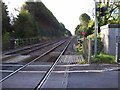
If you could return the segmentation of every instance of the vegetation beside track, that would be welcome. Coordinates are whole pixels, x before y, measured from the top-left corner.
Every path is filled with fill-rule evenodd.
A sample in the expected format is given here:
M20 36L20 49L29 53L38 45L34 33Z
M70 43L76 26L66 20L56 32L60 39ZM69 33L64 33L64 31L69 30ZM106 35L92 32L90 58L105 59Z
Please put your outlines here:
M103 42L102 44L100 37L98 35L98 48L97 46L98 52L97 53L97 57L94 56L94 51L93 53L94 49L94 35L90 35L86 38L92 38L92 50L91 63L97 63L95 64L105 63L112 64L116 63L115 60L115 56L107 54L102 51L103 49L102 50L103 46ZM75 48L78 53L82 55L84 54L84 50L83 45L85 44L80 45L79 42L76 46L76 48ZM83 64L85 63L84 61ZM87 56L87 55L86 54L86 56Z
M97 55L97 57L92 56L91 61L92 59L92 63L99 63L97 64L101 63L105 63L114 64L115 62L115 56L106 54L104 53L99 53L101 54Z
M13 39L19 39L34 38L38 37L41 41L41 39L45 40L44 37L47 38L51 39L54 38L59 38L67 36L71 36L72 35L70 31L69 30L65 28L64 24L59 22L50 10L41 2L26 2L21 8L17 17L13 16L11 17L14 19L10 19L7 9L8 7L4 2L0 3L2 4L2 49L5 50L9 49L10 47L10 40ZM17 12L17 9L16 10Z

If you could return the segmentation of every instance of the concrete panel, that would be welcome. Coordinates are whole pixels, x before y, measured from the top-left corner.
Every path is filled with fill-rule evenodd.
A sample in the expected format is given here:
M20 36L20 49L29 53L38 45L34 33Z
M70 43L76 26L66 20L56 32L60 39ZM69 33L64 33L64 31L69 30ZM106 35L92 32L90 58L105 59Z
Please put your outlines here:
M112 54L110 55L115 55L116 53L116 36L120 36L120 25L111 24L109 25L110 24L103 26L99 29L101 29L101 34L100 32L102 40L102 41L104 45L104 49L103 47L105 53Z

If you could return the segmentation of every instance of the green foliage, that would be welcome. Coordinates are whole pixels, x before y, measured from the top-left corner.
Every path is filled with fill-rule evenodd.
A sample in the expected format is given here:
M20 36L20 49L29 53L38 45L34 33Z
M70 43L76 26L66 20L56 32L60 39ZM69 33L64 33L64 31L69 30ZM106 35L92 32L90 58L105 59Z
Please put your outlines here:
M79 54L83 54L83 47L79 44L77 44L75 48L75 49Z
M40 37L61 37L66 35L64 34L68 31L67 30L64 25L65 24L59 23L50 10L48 10L46 6L41 2L26 2L21 9L20 14L19 13L18 17L14 23L14 29L15 33L14 34L15 38L26 38L39 36Z
M110 55L102 53L101 53L95 58L96 57L92 56L92 63L108 63L112 64L115 63L115 56Z
M10 41L10 34L8 32L4 32L4 34L2 36L2 48L3 50L8 49L9 49Z
M97 7L99 8L103 6L107 7L107 11L106 12L107 14L106 15L101 17L100 14L100 12L97 13L98 21L98 23L99 27L107 24L119 24L120 23L120 19L118 19L120 16L120 5L118 1L112 3L108 2L107 4L99 3Z
M97 52L99 55L102 51L103 53L103 42L101 40L100 35L98 35L97 40ZM94 34L92 34L87 37L88 39L91 38L92 40L92 54L94 54L93 50L94 52Z
M86 64L85 60L83 61L81 61L80 64Z
M80 36L81 34L79 29L80 27L80 25L77 25L75 29L75 35L76 35Z
M66 29L65 34L65 36L70 37L68 36L72 36L71 32L70 31Z
M8 6L4 4L6 3L1 3L2 5L2 50L9 49L10 42L9 42L12 31L11 28L10 19L8 15L7 7Z
M10 19L8 15L7 7L8 6L4 4L6 3L2 3L2 33L4 34L6 32L10 32L8 33L12 32L10 23Z
M82 34L83 31L86 32L85 37L86 37L91 34L93 33L94 27L94 22L95 21L91 20L90 16L85 13L83 13L82 15L81 13L79 20L80 20L80 24L76 26L78 27L75 28L75 34L80 36L84 36Z
M75 29L75 35L80 35L79 31L80 25L77 25Z
M13 25L14 29L14 37L17 38L28 38L36 36L35 23L34 19L31 15L27 10L21 10L21 11L18 17L14 23L14 27Z
M66 30L63 24L61 27L61 23L59 23L57 19L55 17L50 10L48 10L46 6L41 2L33 2L35 3L31 2L26 2L26 7L25 7L35 18L35 19L39 24L42 30L40 31L43 35L44 37L45 34L55 37L64 36L65 34L65 30Z
M87 24L89 22L90 18L90 16L85 13L84 13L80 15L79 19L81 23Z
M12 25L11 27L10 20L10 19L8 15L7 7L3 2L2 5L2 36L3 42L2 40L3 48L4 49L8 49L9 47L9 42L10 38L22 38L22 39L26 38L39 37L44 38L42 37L53 38L67 36L71 36L71 32L65 28L64 24L58 22L58 21L49 9L41 2L26 2L22 7L17 18L13 17L14 19L12 23Z

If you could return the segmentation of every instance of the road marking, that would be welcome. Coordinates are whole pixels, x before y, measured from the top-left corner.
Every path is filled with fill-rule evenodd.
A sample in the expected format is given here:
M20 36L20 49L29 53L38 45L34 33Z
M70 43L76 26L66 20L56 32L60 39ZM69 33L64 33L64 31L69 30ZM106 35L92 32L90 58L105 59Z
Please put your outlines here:
M83 61L83 56L81 55L62 55L61 60L60 58L59 63L81 63L79 62ZM63 59L66 58L65 57L69 59L67 60Z
M72 66L70 67L75 66L89 66L91 64L70 64L68 65L56 65L56 67L66 67L69 66L67 67ZM49 66L50 67L52 65L28 65L28 67L48 67ZM15 67L19 66L23 66L24 65L20 65L10 64L0 64L0 66L7 66L5 67L9 66L13 67L11 66L17 66Z
M68 67L66 65L65 73L64 74L64 78L62 82L63 88L67 88L67 87L68 81L67 83L68 79L68 75L67 71L69 71ZM67 61L68 59L66 55L64 61ZM70 64L68 63L67 63L68 65Z
M111 70L115 70L115 69L108 69L108 70L75 70L75 71L52 71L52 73L100 73L100 72L111 71ZM46 73L46 71L19 71L20 73ZM3 72L3 73L12 73L13 71L12 70L0 70L0 72ZM117 69L116 69L117 70Z
M87 72L103 72L105 70L79 70L77 71L52 71L52 73L74 73ZM46 71L18 71L21 73L46 73ZM10 70L0 70L0 72L7 73L12 73L14 71Z
M120 69L120 67L118 67L116 68L107 69L101 70L76 70L72 71L66 70L68 71L64 70L66 71L52 71L52 73L63 73L67 74L68 73L98 73L107 71L111 71ZM46 71L18 71L21 73L46 73ZM0 72L5 73L11 73L15 71L11 70L0 70Z

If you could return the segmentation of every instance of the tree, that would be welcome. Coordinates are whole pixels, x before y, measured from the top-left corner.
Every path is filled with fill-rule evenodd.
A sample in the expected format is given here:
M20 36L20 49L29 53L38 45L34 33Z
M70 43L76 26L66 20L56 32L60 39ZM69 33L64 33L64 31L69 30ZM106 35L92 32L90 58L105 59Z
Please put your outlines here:
M119 0L115 0L112 4L112 6L111 4L112 9L111 18L110 16L111 19L107 22L109 23L116 24L120 24L120 18L119 20L120 16L120 1Z
M118 19L120 16L120 2L119 4L120 1L118 0L115 1L114 3L114 0L111 4L111 2L103 3L98 3L98 4L97 8L100 9L100 8L106 8L106 10L104 9L103 10L102 12L104 12L104 14L105 15L101 16L101 11L99 11L98 9L97 15L98 19L98 23L99 27L105 25L109 23L116 24L118 24L120 21L120 19Z
M41 2L26 2L22 7L19 15L18 16L18 17L15 22L14 26L15 34L14 34L17 39L17 37L22 38L31 37L35 36L44 37L58 37L65 36L65 33L66 29L64 25L64 24L59 23L58 21L49 9L47 9L47 7ZM19 35L17 34L22 33Z
M79 31L80 25L77 25L75 29L75 35L79 35Z
M65 34L65 36L70 37L68 36L72 36L71 32L70 31L66 29Z
M8 15L7 7L8 6L4 4L6 3L2 3L2 33L5 34L5 32L9 32L10 34L12 32L10 23L10 19Z
M86 36L90 35L94 33L94 24L95 24L93 20L90 20L88 24L88 29L86 33Z
M8 15L7 7L8 6L4 4L6 3L0 2L2 6L2 50L9 49L9 46L10 42L9 41L11 37L10 36L12 35L10 35L12 32L10 21L10 19Z
M46 36L55 37L64 36L65 30L65 28L60 25L62 24L58 22L58 21L54 16L50 10L48 9L47 8L42 2L33 2L35 3L31 2L26 2L26 4L23 8L27 10L32 14L35 19L35 21L40 25L36 25L37 27L38 32L40 32L41 36Z
M36 36L37 34L35 26L35 23L34 19L30 13L26 10L21 9L23 10L20 11L20 15L19 13L18 17L14 23L13 28L14 26L14 37L17 38L28 38Z
M90 19L90 16L88 14L84 13L80 15L79 19L82 24L87 25Z
M88 14L84 13L82 14L81 14L79 18L80 22L79 31L76 32L81 32L78 34L82 34L82 32L83 32L87 33L84 35L87 36L92 33L94 23L93 25L93 22Z

